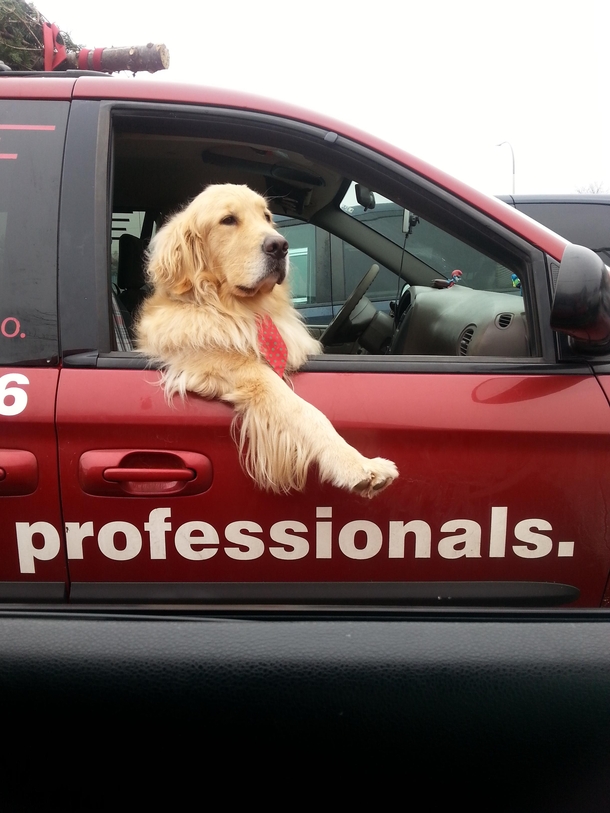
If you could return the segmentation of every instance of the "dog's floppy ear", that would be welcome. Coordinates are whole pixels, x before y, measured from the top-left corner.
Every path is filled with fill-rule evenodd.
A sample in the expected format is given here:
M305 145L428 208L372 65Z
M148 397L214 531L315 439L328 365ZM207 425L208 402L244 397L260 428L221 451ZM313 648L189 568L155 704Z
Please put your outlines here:
M151 241L148 252L148 265L147 270L149 279L155 288L163 289L176 295L186 294L195 287L196 274L200 276L207 266L204 248L204 241L199 233L193 229L192 218L186 209L169 220L160 230Z

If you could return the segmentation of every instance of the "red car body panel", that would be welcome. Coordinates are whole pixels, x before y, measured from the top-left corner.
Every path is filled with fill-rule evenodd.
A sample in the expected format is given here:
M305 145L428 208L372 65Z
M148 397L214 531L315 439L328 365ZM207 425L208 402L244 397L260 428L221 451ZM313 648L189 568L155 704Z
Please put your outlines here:
M219 402L193 397L167 405L156 372L63 370L58 396L57 414L64 517L76 542L68 552L72 585L85 582L379 582L461 580L553 581L574 585L581 590L579 606L599 603L610 564L610 551L596 542L605 535L605 517L598 512L599 494L610 486L606 462L610 449L608 405L595 379L588 377L459 375L452 378L449 405L446 376L420 374L301 374L294 377L295 391L326 413L340 432L364 453L394 458L402 475L390 489L371 501L318 484L312 475L303 495L272 495L257 490L241 470L230 432L233 410ZM139 491L139 482L118 497L84 493L80 468L82 456L92 451L117 450L139 455L145 468L147 454L186 450L207 457L214 470L210 488L195 496L159 492L165 485L151 483L151 492ZM579 419L583 403L588 404L586 426ZM82 544L78 538L85 523L91 523ZM414 529L404 535L403 522Z

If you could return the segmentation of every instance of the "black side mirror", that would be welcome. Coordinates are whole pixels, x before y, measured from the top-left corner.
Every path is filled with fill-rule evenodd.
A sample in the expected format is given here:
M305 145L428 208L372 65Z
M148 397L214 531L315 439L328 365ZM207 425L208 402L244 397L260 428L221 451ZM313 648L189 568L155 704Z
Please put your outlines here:
M577 350L592 353L610 352L610 272L599 256L590 249L575 245L567 245L561 263L551 313L551 329L568 334L572 344Z

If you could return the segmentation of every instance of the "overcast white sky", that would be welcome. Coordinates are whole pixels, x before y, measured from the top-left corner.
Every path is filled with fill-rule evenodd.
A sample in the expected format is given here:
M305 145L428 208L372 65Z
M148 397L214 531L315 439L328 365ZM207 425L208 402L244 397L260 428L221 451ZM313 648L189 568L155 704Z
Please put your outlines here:
M311 0L267 4L245 0L158 3L154 0L104 0L103 4L79 0L37 0L37 10L87 48L164 42L170 51L170 68L155 77L237 89L283 100L328 114L375 134L423 158L476 187L492 194L511 193L513 163L509 146L495 146L507 140L514 148L517 193L573 192L593 182L601 182L610 193L610 82L607 52L610 27L609 0L509 0L503 4L492 0L357 1Z

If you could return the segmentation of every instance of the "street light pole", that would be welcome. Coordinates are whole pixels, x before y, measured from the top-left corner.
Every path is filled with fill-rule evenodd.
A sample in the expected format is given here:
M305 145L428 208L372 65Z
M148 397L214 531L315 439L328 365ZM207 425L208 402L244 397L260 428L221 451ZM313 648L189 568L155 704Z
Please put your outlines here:
M504 144L508 145L511 151L512 159L512 194L515 195L515 156L513 148L511 143L507 141L504 141L496 146L503 146Z

